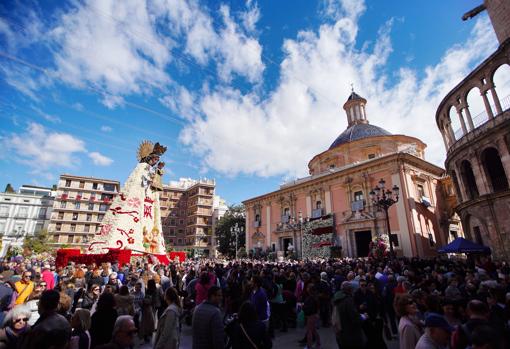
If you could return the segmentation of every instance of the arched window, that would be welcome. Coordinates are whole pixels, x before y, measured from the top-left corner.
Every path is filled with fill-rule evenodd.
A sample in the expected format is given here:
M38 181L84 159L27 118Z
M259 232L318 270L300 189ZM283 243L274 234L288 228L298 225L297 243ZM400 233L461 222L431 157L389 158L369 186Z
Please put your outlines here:
M484 169L490 182L493 192L497 192L505 190L509 188L508 181L497 149L491 147L484 150L481 157Z
M471 166L470 162L466 160L464 160L461 164L461 173L464 184L468 197L468 199L473 199L479 196L479 192L476 184L476 180Z

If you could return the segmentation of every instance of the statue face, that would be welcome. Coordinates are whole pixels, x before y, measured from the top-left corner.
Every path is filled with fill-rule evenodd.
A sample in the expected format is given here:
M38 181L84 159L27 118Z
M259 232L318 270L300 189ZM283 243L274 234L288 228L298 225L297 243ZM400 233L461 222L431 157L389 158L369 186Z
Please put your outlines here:
M153 156L149 161L148 163L152 166L154 166L159 160L160 159L159 156Z

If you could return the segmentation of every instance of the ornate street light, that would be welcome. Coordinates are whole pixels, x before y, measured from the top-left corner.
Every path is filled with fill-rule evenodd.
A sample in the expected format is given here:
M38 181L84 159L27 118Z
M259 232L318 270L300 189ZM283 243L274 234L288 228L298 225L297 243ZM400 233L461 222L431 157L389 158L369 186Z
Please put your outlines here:
M391 231L388 210L392 205L398 202L399 196L399 187L395 185L393 186L392 190L386 189L384 179L381 179L376 187L369 193L372 201L375 205L383 209L385 213L386 222L389 241L390 250L390 254L393 259L394 256L393 241L391 237Z
M236 247L235 253L236 261L238 258L238 235L244 231L244 227L243 226L239 226L237 222L235 225L236 226L231 227L230 231L231 231L232 234L235 234L235 249Z

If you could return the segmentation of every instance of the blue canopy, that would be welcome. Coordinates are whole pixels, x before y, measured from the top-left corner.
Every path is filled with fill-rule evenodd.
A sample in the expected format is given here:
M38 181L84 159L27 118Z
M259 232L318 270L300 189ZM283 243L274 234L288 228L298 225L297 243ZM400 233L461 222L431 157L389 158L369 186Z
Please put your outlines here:
M490 253L491 251L489 247L482 245L476 243L465 239L460 236L447 245L442 247L437 250L440 253Z

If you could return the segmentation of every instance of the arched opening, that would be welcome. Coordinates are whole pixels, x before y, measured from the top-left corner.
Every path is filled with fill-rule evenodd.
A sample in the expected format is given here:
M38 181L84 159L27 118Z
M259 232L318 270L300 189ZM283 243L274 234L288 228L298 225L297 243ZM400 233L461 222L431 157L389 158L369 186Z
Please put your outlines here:
M487 121L487 116L484 104L483 99L480 94L480 91L478 87L473 87L468 93L466 97L467 104L469 109L472 120L475 128L479 126Z
M491 147L484 150L481 157L484 169L490 182L491 186L493 192L497 192L509 189L508 181L497 149Z
M455 139L456 140L458 140L463 137L464 134L461 125L459 117L454 106L451 106L448 113L450 119L451 125L451 127L454 133Z
M507 64L503 64L494 72L493 80L498 97L503 111L504 111L510 108L510 66Z
M466 160L464 160L461 164L461 173L464 184L468 198L469 199L473 199L479 196L479 192L476 184L476 180L470 162Z

